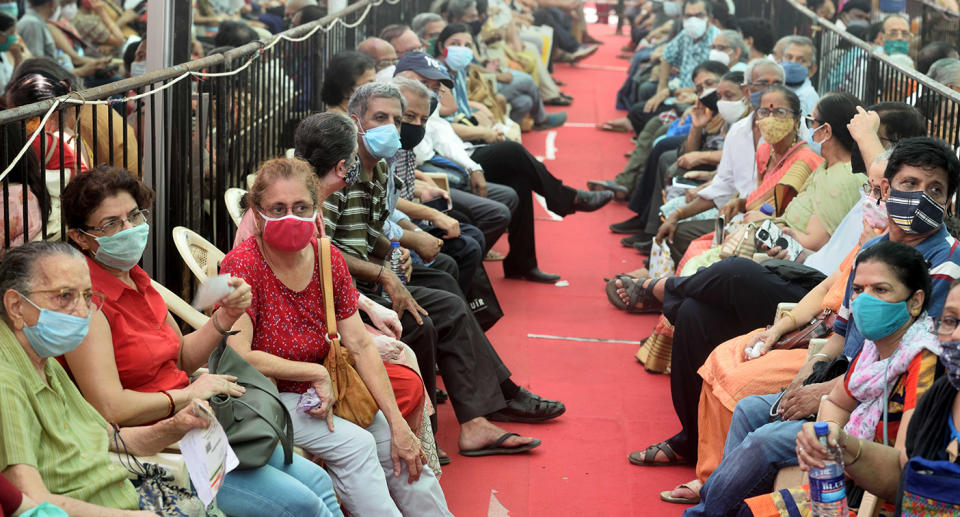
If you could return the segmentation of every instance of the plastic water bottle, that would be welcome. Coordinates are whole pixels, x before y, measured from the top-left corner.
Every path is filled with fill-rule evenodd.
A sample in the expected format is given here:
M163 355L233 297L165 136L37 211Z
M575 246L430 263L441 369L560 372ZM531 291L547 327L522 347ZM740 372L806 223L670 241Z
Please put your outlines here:
M765 215L770 216L772 216L775 210L773 206L771 204L767 203L763 203L759 209L759 211Z
M847 517L847 506L845 494L845 478L842 452L839 447L830 447L827 442L829 427L826 422L817 422L814 427L818 440L828 449L828 456L833 457L826 459L824 468L811 468L809 473L811 510L814 517Z
M389 256L390 269L395 273L402 283L406 284L405 272L403 267L403 263L401 258L402 254L402 250L400 248L400 244L397 239L392 239L390 246L391 250Z

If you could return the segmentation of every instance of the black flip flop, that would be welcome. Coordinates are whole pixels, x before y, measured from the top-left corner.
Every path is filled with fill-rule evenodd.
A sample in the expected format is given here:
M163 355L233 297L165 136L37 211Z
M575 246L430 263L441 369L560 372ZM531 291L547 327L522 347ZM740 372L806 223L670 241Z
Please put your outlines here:
M541 440L535 439L530 443L515 447L502 447L502 444L508 439L513 436L520 437L518 433L507 432L502 435L492 444L482 448L467 450L460 450L459 454L469 457L475 457L495 455L503 455L516 454L526 452L541 445Z

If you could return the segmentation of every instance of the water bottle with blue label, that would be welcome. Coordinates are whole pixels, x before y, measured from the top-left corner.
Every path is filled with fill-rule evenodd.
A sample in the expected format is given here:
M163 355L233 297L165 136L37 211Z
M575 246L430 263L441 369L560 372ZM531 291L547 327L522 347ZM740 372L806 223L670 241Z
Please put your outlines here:
M809 473L811 510L814 517L847 517L847 507L845 493L845 477L842 451L839 446L829 447L827 440L830 428L826 422L816 422L813 428L820 442L828 451L828 458L824 462L824 468L811 468Z

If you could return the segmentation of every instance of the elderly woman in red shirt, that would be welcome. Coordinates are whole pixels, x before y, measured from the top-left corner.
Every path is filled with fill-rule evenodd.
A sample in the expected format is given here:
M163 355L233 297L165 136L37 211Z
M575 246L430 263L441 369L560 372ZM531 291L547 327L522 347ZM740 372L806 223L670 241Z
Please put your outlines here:
M109 421L126 426L146 423L169 417L195 398L206 400L217 394L241 395L244 390L230 376L203 374L191 383L187 374L204 365L213 349L250 304L250 288L242 279L233 278L228 282L236 289L219 302L220 306L201 329L182 336L159 293L152 286L149 276L138 265L149 235L148 214L154 192L124 171L104 165L72 180L63 192L63 207L71 241L85 253L94 290L107 298L101 311L93 315L87 337L74 351L65 354L65 361L85 398ZM322 468L295 454L291 464L285 464L279 444L267 464L254 469L234 470L227 474L216 500L221 510L234 517L265 515L302 516L342 516L329 479Z

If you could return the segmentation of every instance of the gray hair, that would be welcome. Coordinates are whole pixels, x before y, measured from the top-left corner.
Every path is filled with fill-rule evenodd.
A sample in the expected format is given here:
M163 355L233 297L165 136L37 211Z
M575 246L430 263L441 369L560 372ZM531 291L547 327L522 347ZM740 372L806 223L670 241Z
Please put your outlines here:
M434 5L434 11L438 11L444 14L447 20L461 20L465 15L468 9L476 6L476 0L448 0L444 3Z
M947 86L960 86L960 59L952 58L942 58L933 63L929 69L927 75L932 79Z
M780 47L782 42L781 53L782 58L782 52L791 45L798 45L806 47L810 49L811 59L811 66L816 65L817 61L817 49L812 39L806 36L790 35L782 38L778 41L776 46Z
M749 57L749 49L746 44L745 44L741 35L737 30L722 30L717 33L717 37L722 37L728 44L732 48L737 48L741 50L739 61L744 63Z
M0 265L0 296L12 289L25 295L32 290L36 272L35 268L37 263L41 260L54 255L61 255L83 260L83 255L75 248L63 241L33 241L7 251ZM0 301L0 316L6 317L6 306Z
M783 69L779 64L772 60L767 58L757 58L748 63L744 73L744 83L749 84L753 83L753 74L756 68L772 68L776 70L777 77L781 82L785 81L785 75Z
M322 177L343 159L349 161L357 152L357 127L351 119L339 113L325 112L311 115L304 119L298 126L295 132L294 139L295 156L306 161L311 165L318 176Z
M397 87L390 83L384 82L373 82L361 86L356 90L350 99L348 106L348 114L355 115L361 120L365 117L370 101L375 98L397 99L401 104L401 111L406 111L406 103L405 99Z
M414 95L422 100L426 100L429 105L430 99L430 91L420 82L409 78L397 76L392 78L392 83L402 92L406 92Z
M442 17L439 14L430 12L420 13L413 18L411 22L411 30L416 33L419 38L424 39L426 26L431 23L444 21Z

